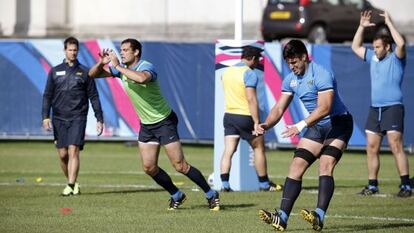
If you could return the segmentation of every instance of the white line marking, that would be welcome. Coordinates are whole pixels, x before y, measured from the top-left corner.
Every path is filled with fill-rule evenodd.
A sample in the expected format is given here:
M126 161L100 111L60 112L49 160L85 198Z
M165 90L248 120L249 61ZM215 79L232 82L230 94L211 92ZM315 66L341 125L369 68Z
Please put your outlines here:
M375 197L379 198L394 197L394 195L390 194L383 194L385 193L376 194L369 196L370 197L366 196L359 195L355 193L354 195L356 196L360 196L362 198L371 198L369 197L375 198ZM309 194L313 194L317 195L318 194L318 190L316 189L302 189L302 192L305 192ZM335 191L335 196L348 195L352 195L352 194Z
M146 188L157 189L161 189L159 186L155 185L148 185L128 184L104 184L100 185L86 184L81 184L81 187L85 187L104 188ZM54 187L58 186L62 186L62 187L66 185L66 183L18 183L2 182L4 183L0 183L0 186L50 186Z
M370 220L389 221L397 221L410 222L414 222L414 219L412 218L405 218L387 217L368 216L354 216L340 215L336 214L334 215L326 215L325 218L329 218L346 219L351 219L366 220ZM300 214L295 213L291 213L291 216L299 216Z
M388 217L366 216L352 216L340 215L336 214L334 215L326 215L326 218L350 219L368 220L391 221L414 222L414 218L404 218ZM115 184L97 185L81 184L81 187L107 188L131 188L162 189L156 185L145 185L123 184ZM32 183L14 183L4 182L0 184L0 186L57 186L63 186L67 185L64 183L40 183L36 184ZM195 190L194 186L179 186L182 188L191 188L193 192L199 189ZM300 214L293 213L290 215L296 216ZM384 194L384 197L389 195ZM373 196L379 196L378 194ZM336 192L335 195L338 195Z
M331 218L348 219L361 219L372 220L389 221L397 221L410 222L414 222L414 219L410 218L404 218L386 217L366 216L349 216L334 214L336 215L329 216L331 215L327 215L326 217Z
M87 171L81 170L79 174L96 175L146 175L146 173L142 171L136 170L138 171L121 171L117 172L107 171ZM0 170L0 174L9 173L16 173L24 175L25 174L32 174L36 175L45 174L62 174L62 172L58 171L55 172L38 170L26 170L22 171L10 170ZM337 181L341 180L354 181L365 181L369 178L362 178L364 177L358 178L336 177L334 177ZM301 179L306 180L319 180L319 176L306 176L306 175ZM283 179L283 180L287 177L283 175L269 175L269 178L279 179ZM380 178L381 181L400 181L400 179L398 178ZM181 173L173 172L168 172L169 175L174 176L182 176L182 174ZM207 174L211 174L209 173L204 173Z
M157 185L150 185L128 184L103 184L99 185L95 184L86 184L82 183L81 185L82 187L105 188L127 188L150 189L161 189L161 187ZM46 183L48 182L35 183L30 181L28 182L20 182L16 181L16 183L6 182L0 183L0 186L25 186L23 185L30 186L54 186L52 187L61 186L65 186L67 183ZM360 196L362 198L392 198L396 195L390 194L386 194L382 193L380 194L376 194L368 197ZM303 189L302 193L304 192L310 194L317 195L319 190L313 189L309 190ZM191 189L195 187L192 183L188 182L189 185L176 185L180 188L184 188ZM344 193L336 191L334 196L351 195L348 193ZM357 196L356 192L354 195Z

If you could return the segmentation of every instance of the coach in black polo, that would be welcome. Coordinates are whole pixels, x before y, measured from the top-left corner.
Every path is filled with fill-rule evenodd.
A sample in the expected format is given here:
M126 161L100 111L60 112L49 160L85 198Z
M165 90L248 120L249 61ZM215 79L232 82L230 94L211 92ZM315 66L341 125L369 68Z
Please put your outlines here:
M68 180L68 184L62 192L63 196L77 195L81 193L77 180L80 162L79 157L80 152L83 148L88 110L89 105L88 98L91 102L97 121L97 132L99 136L102 132L103 128L103 115L96 86L93 79L88 78L88 68L78 62L77 57L79 47L79 43L77 39L73 37L69 37L64 42L65 59L62 63L52 68L49 74L43 97L42 115L43 119L43 128L47 130L51 130L53 125L54 140L60 159L60 164L63 171ZM50 111L52 108L52 122L50 119Z

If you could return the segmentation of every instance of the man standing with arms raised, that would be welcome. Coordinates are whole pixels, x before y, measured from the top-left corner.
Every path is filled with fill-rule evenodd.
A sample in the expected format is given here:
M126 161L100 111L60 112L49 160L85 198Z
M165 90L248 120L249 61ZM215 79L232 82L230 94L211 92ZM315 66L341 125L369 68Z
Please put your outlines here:
M365 129L366 133L367 143L368 186L363 189L359 194L364 195L371 195L379 192L378 185L378 175L380 164L379 156L380 148L383 136L387 135L388 142L395 159L398 171L401 179L400 190L397 195L399 197L408 197L412 195L412 189L409 178L409 165L408 160L403 148L404 114L404 106L402 102L402 92L401 87L406 61L405 41L394 26L387 12L380 15L384 17L385 23L388 27L392 37L396 44L396 48L392 52L392 39L387 35L377 34L373 41L373 49L367 49L362 45L363 39L363 34L366 27L376 26L371 21L371 11L366 11L361 13L360 24L357 30L352 43L352 49L357 56L370 64L371 88L371 103Z

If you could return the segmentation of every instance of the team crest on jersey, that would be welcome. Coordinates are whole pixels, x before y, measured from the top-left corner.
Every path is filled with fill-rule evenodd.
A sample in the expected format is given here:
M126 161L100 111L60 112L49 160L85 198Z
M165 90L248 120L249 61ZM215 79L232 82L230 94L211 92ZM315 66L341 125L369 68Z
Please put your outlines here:
M76 75L78 76L82 76L83 72L77 72Z
M314 84L314 80L308 80L307 83L309 85L313 85Z
M297 86L297 80L291 80L290 84L290 88L291 86L292 88Z
M66 75L66 71L56 71L56 76L61 76Z

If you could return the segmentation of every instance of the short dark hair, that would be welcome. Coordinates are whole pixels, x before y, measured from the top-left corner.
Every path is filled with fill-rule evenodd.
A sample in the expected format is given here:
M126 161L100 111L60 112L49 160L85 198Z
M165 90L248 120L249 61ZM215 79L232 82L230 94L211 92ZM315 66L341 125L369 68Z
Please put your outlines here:
M71 36L71 37L66 38L64 42L64 49L67 49L67 47L69 44L73 44L77 46L78 49L79 47L79 42L76 38Z
M378 40L382 40L384 47L387 45L390 45L390 49L392 49L392 39L389 35L382 33L377 33L374 37L373 41Z
M305 45L301 40L293 39L294 40L290 40L285 46L283 50L283 57L285 60L289 58L295 58L300 57L305 54L307 58L309 61L308 52Z
M242 47L242 54L241 58L244 59L250 59L254 57L257 59L261 57L261 52L264 51L260 48L252 46L248 45L250 46L246 46Z
M137 40L132 38L128 38L124 40L121 43L121 45L126 43L130 43L131 48L134 50L138 50L139 52L138 58L139 57L140 59L142 52L142 44Z

